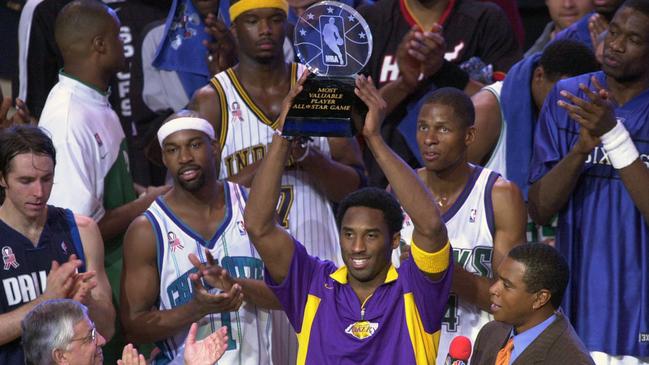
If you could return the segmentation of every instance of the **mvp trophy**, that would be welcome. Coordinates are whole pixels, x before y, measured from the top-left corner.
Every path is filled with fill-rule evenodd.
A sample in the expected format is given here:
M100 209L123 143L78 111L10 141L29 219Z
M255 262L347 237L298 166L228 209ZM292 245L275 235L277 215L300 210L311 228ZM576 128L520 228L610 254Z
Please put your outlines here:
M367 24L360 14L351 7L335 1L323 1L309 7L295 25L295 47L299 60L308 67L312 73L306 81L303 90L295 99L292 107L287 116L283 130L283 135L296 136L352 136L354 132L351 112L355 105L362 104L354 92L356 74L367 64L372 51L372 36Z

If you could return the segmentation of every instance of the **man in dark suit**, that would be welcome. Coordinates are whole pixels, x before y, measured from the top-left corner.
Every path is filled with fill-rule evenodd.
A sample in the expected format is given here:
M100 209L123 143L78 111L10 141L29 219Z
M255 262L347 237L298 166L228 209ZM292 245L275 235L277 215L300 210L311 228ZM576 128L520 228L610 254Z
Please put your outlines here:
M472 365L567 364L594 364L587 350L569 322L558 309L563 297L569 279L569 269L566 261L552 246L538 243L515 246L499 266L497 281L490 287L491 310L496 320L485 325L478 335L473 349Z

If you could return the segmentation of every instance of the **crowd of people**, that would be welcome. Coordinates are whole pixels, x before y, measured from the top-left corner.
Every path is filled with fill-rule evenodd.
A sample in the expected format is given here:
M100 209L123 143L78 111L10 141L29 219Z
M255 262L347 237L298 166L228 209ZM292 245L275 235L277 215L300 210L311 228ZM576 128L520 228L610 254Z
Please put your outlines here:
M19 95L0 104L0 364L408 364L549 364L649 365L649 0L545 0L552 20L530 49L522 49L521 21L513 0L376 0L329 2L365 19L372 33L372 55L354 82L355 97L364 110L353 115L357 136L295 138L282 132L288 112L313 72L298 60L292 33L297 16L308 16L312 0L27 0L21 14Z

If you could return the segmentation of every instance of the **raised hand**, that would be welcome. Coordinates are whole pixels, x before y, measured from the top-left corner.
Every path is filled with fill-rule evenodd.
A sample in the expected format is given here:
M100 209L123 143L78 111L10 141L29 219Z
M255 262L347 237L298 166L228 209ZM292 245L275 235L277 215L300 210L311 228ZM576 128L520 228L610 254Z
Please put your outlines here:
M82 267L82 261L78 259L74 254L69 257L68 261L61 265L56 261L52 261L51 268L47 278L46 290L43 294L44 299L54 299L69 298L72 292L75 280L75 275L79 267Z
M227 26L211 12L205 19L205 32L213 37L213 42L204 41L204 46L209 50L208 63L209 70L212 75L216 74L234 65L238 62L237 55L237 46L233 36Z
M298 80L291 88L286 96L282 102L282 110L278 119L279 123L277 129L280 130L282 129L286 117L290 109L293 104L295 98L303 89L304 84L310 74L310 70L306 69L304 71Z
M424 32L417 26L413 26L402 40L397 50L396 57L400 72L404 82L411 87L415 87L420 80L435 74L442 66L444 60L445 46L445 41L442 35L442 27L435 23L432 30Z
M196 341L196 336L198 327L197 323L193 323L190 328L188 335L185 342L184 353L184 357L185 365L211 365L217 362L221 357L227 348L227 327L222 327L207 337L200 341Z
M366 77L363 75L359 75L356 80L355 94L367 105L368 109L362 131L363 136L367 138L373 136L380 135L381 125L385 115L387 104L374 85L371 77Z
M127 344L123 349L122 357L117 362L118 365L146 365L147 363L145 357L141 354L139 354L136 348L131 344Z
M579 88L585 93L589 100L585 100L576 96L565 90L560 91L561 96L569 101L559 100L557 104L568 112L569 116L577 122L583 128L587 129L592 136L599 137L611 129L616 125L616 121L614 113L615 104L610 94L599 82L593 75L592 81L596 89L595 91L591 90L584 84L580 84Z

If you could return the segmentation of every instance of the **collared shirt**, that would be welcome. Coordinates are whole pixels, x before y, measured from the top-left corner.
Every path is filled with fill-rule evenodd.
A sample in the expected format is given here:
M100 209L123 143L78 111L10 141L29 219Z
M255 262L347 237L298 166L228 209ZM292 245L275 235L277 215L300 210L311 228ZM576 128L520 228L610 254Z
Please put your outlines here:
M451 284L452 261L449 256L449 268L440 280L432 281L421 271L411 259L404 261L398 270L391 266L384 282L362 303L348 283L347 267L337 268L333 263L310 256L299 242L295 241L295 249L288 274L282 283L274 283L267 272L264 276L267 283L277 296L298 336L299 349L296 364L432 364L437 354L440 326Z
M512 330L513 341L514 345L510 359L509 365L515 361L517 357L521 355L524 351L542 332L554 322L556 318L555 313L548 318L544 321L533 327L521 333L514 335L514 330Z

